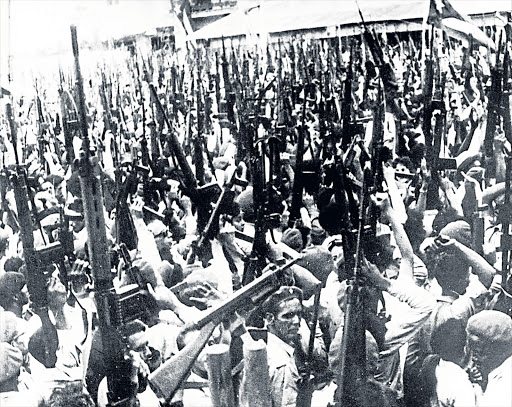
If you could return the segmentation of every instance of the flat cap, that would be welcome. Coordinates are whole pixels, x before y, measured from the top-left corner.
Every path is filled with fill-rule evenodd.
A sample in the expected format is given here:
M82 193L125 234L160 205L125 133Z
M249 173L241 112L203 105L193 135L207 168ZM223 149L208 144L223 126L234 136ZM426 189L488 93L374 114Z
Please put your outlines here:
M266 299L261 306L262 313L270 312L274 312L278 304L284 301L293 299L298 298L302 303L303 294L302 296L302 291L300 288L292 286L282 286L275 292Z

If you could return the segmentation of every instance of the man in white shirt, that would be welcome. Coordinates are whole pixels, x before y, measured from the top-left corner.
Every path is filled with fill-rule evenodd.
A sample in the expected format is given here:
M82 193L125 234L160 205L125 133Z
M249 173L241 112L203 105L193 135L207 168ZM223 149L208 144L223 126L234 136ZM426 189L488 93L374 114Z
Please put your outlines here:
M309 331L302 317L302 292L298 287L283 286L261 305L268 330L267 348L271 389L272 407L296 406L299 388L300 374L300 368L297 364L303 362L302 357L307 351L309 335ZM325 350L325 346L321 337L317 336L314 341L313 360L313 366L327 365L327 356Z
M512 320L507 314L492 310L486 310L476 314L469 319L467 327L467 346L474 364L479 370L483 378L487 378L487 386L479 403L479 407L508 407L512 405Z

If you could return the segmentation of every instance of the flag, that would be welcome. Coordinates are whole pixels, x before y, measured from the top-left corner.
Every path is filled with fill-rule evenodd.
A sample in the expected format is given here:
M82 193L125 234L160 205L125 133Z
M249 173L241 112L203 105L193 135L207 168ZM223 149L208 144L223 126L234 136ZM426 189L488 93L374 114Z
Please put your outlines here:
M429 12L428 14L427 23L432 25L437 28L444 29L447 33L449 35L456 38L465 40L469 43L471 38L476 43L495 50L495 45L491 38L490 38L466 17L454 9L448 0L430 0Z
M181 22L186 34L189 41L194 48L196 48L196 44L195 39L190 39L194 31L191 25L190 19L191 11L191 5L189 0L184 0L181 4L181 6L177 16L180 21Z
M442 28L442 20L448 18L455 18L463 21L467 21L460 13L459 14L447 0L430 0L429 14L428 16L427 23L433 25L437 28Z

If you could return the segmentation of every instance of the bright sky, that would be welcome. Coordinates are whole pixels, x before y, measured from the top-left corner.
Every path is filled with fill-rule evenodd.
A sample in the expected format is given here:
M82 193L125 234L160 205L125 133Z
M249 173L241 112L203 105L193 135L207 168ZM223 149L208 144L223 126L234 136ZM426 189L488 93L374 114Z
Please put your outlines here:
M12 69L37 71L50 55L54 61L57 55L72 59L70 25L75 23L80 43L94 44L131 34L141 33L154 28L171 25L170 0L114 0L111 5L105 0L0 0L0 82L5 83L8 55L14 55ZM9 20L9 4L11 13Z

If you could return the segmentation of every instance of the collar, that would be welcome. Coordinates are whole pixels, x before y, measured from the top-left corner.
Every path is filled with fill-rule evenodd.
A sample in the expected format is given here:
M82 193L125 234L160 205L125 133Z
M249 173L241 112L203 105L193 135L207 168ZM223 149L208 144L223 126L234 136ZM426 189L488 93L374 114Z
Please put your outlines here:
M451 304L460 297L460 294L452 290L443 290L443 294L438 297L437 301L446 303Z
M284 350L290 357L294 356L295 351L294 347L288 344L275 335L269 332L268 335L268 344L273 344Z

